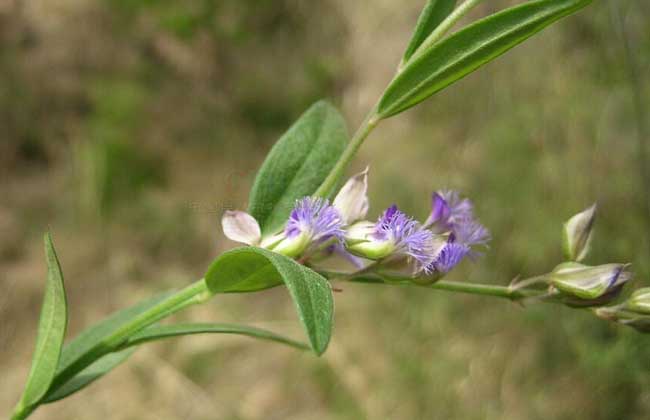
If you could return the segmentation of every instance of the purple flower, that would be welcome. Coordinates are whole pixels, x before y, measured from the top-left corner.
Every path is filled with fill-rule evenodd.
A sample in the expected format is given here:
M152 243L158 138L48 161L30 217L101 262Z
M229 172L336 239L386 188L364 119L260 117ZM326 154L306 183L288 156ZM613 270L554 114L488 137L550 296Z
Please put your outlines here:
M478 246L487 246L490 239L489 231L475 219L473 212L473 205L469 199L461 199L457 191L447 190L433 194L432 205L432 211L425 225L437 233L449 233L447 243L426 270L447 273L457 265L466 257L475 258L480 254L471 247Z
M428 268L429 271L436 271L442 273L447 273L458 264L471 252L471 248L463 244L454 242L448 242L444 247L435 260Z
M425 223L425 226L430 228L438 233L446 232L452 230L455 222L466 217L472 217L473 213L473 207L470 199L461 199L458 192L453 190L444 190L442 191L434 192L432 198L432 211Z
M348 237L348 249L360 256L372 259L380 259L389 256L403 256L411 258L416 262L418 272L427 269L436 256L434 236L429 230L425 229L416 221L408 216L393 205L385 211L374 225L366 223L353 226Z
M297 256L310 246L320 244L330 239L334 239L338 242L342 240L343 236L343 221L338 210L329 204L329 201L321 198L305 197L296 202L294 209L292 210L284 231L285 238L272 249L279 253L290 256Z
M338 211L326 199L309 197L306 197L297 201L295 206L291 213L284 232L289 239L303 233L308 233L314 242L320 242L334 237L340 240L343 236L343 224L342 219Z
M488 243L491 238L488 230L480 223L470 216L468 216L456 221L450 236L450 241L460 243L469 247L479 245L487 246Z

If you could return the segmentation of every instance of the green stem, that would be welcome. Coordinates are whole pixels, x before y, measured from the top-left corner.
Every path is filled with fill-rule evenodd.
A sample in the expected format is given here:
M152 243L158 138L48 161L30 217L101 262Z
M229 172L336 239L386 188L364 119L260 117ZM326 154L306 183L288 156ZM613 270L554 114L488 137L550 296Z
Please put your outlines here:
M164 300L149 310L138 316L106 338L103 342L104 345L111 348L116 348L125 342L130 336L148 326L186 308L195 304L204 302L212 296L203 278L175 294Z
M36 406L29 406L27 407L20 405L14 409L14 413L12 415L11 420L23 420L27 418L36 408Z
M428 288L448 291L453 292L495 297L504 298L511 300L517 300L529 297L535 297L544 293L540 292L528 290L518 290L505 286L458 282L442 280L429 285L419 285L419 286Z
M353 276L344 273L334 272L326 272L320 271L320 273L331 279L338 279L350 282L380 284L398 286L414 286L438 290L442 290L451 292L503 298L514 301L523 299L543 296L546 292L542 290L518 289L506 286L440 280L429 284L414 282L410 277L381 277L377 275Z
M422 43L418 48L406 62L402 61L399 66L398 73L409 63L415 61L425 53L430 47L441 39L456 23L474 7L483 0L466 0L442 21L438 26Z
M204 302L212 296L208 289L204 279L201 279L158 303L158 304L134 318L111 334L56 376L50 387L49 395L66 383L78 373L106 354L116 351L134 334L155 323L192 305Z
M375 114L376 106L371 111L366 117L361 125L357 130L339 159L326 178L314 194L315 196L324 197L329 197L338 183L356 153L364 141L380 121L379 117Z

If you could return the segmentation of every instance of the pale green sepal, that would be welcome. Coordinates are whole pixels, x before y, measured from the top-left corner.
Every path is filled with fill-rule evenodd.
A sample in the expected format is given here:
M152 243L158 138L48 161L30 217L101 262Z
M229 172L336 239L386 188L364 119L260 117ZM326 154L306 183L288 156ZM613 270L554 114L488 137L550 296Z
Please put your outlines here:
M293 238L285 238L272 248L273 251L277 253L291 258L296 257L302 253L309 246L311 239L311 235L307 232L301 232L299 235Z
M394 241L386 240L384 241L363 241L348 246L347 248L349 252L355 255L373 260L377 260L389 256L395 249Z

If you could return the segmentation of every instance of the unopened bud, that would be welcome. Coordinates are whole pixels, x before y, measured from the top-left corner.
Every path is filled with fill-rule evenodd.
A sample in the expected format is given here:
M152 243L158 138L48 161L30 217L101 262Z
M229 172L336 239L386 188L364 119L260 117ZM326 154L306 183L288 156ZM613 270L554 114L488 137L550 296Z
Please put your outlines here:
M582 303L589 305L600 305L612 300L617 294L625 283L631 279L631 273L624 270L628 265L620 264L608 264L597 266L588 266L578 263L571 262L558 265L548 276L548 280L551 285L565 296L576 298L575 302L567 302L579 305Z
M368 167L364 171L354 176L347 181L341 189L333 201L333 205L339 212L345 224L351 224L366 217L369 205L367 193L368 183Z
M619 305L608 307L604 307L596 309L595 314L601 318L631 327L640 332L646 333L650 333L650 287L645 287L634 291L627 300Z
M582 212L577 214L572 217L564 224L563 235L563 245L566 258L572 261L578 262L583 260L589 251L595 218L596 204L595 204Z
M650 287L646 287L634 291L628 299L623 306L624 309L638 314L646 315L650 315Z
M595 310L597 316L603 319L631 327L640 332L646 333L650 332L650 316L644 312L639 312L631 309L628 305L629 301L612 307L602 307Z

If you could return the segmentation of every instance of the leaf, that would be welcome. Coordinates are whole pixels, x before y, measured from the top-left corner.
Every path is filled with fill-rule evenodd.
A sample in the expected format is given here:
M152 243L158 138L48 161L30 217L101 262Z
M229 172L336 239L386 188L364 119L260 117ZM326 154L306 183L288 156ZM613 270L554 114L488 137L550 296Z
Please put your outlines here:
M530 37L555 21L576 11L590 3L592 0L540 0L531 2L502 11L474 23L433 45L418 58L409 63L400 74L395 77L386 90L378 105L378 115L382 118L390 117L415 105L480 67Z
M406 62L411 57L424 41L454 9L457 0L428 0L419 17L413 34L404 54L402 62Z
M49 403L57 401L66 397L84 388L110 371L125 361L136 349L130 348L125 350L105 355L81 371L60 387L54 392L43 400L43 403Z
M231 250L221 255L213 262L205 276L206 283L211 293L240 292L247 292L259 290L285 283L295 304L300 319L305 329L313 350L320 355L326 350L331 335L333 312L333 300L330 286L327 280L319 274L287 257L260 248L250 247L244 247Z
M181 324L154 326L145 329L131 337L125 345L125 347L130 347L135 346L152 341L179 336L209 333L236 334L273 341L289 345L296 348L305 350L311 348L305 344L263 329L248 326L232 324L210 323L191 323L189 324Z
M28 407L38 403L46 393L55 376L60 357L67 325L67 306L62 272L59 264L50 233L45 233L44 241L47 264L47 282L40 317L37 340L31 368L25 389L19 405L23 407Z
M320 101L308 109L279 140L273 147L256 176L250 195L248 212L259 222L263 234L274 233L282 227L297 199L313 194L324 180L344 150L348 137L345 121L336 109L325 101Z
M117 312L109 317L89 328L83 331L64 347L56 374L56 377L50 388L46 397L46 401L53 401L54 396L60 392L59 389L67 388L72 390L73 386L68 384L77 375L81 374L81 372L76 372L75 366L94 348L101 343L101 341L133 318L146 311L173 293L174 292L166 292L130 307ZM91 369L92 364L83 370Z
M118 366L129 358L135 351L137 346L149 342L169 338L188 335L209 333L230 334L237 334L282 343L303 350L311 348L305 344L266 330L253 327L231 324L193 323L189 324L180 324L149 327L135 334L122 346L123 350L105 355L77 374L44 400L43 403L50 403L60 400L86 387Z

